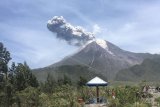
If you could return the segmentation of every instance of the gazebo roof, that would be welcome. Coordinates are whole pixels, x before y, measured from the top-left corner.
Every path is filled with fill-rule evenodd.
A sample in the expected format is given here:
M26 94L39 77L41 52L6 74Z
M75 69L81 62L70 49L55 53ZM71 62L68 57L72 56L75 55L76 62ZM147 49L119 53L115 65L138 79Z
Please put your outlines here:
M86 85L91 86L107 86L109 84L107 82L98 77L96 77L92 79L88 82L87 83Z

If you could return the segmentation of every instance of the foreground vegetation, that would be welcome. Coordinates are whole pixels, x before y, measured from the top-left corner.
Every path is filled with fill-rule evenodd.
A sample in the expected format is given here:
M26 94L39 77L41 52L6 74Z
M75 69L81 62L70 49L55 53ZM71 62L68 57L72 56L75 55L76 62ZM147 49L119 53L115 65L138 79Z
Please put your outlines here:
M55 80L49 73L46 80L46 81L42 83L38 82L36 78L32 73L31 69L29 67L26 62L16 64L13 62L10 68L8 64L11 59L10 54L3 45L4 44L0 43L0 107L79 107L83 106L84 103L78 103L78 99L83 99L84 102L87 102L88 99L96 96L96 92L94 87L86 87L85 84L87 81L85 78L81 77L75 82L73 83L70 78L65 75L62 77ZM100 96L101 96L107 99L108 103L108 107L134 107L138 104L138 107L151 107L151 105L147 102L145 102L143 98L144 98L141 87L142 84L138 86L121 86L110 87L112 86L105 87L101 87L100 90ZM145 97L151 97L153 96L147 94ZM115 100L113 97L113 91L115 94ZM159 102L159 98L156 98L157 102Z

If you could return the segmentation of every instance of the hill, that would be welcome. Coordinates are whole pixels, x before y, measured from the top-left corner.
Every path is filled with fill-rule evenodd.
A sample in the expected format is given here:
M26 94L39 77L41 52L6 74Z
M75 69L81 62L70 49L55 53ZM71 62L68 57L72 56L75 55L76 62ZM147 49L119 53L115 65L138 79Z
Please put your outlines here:
M143 81L141 80L150 81L160 81L160 58L155 58L151 59L145 59L142 64L138 65L136 65L127 69L122 70L118 72L116 76L116 80L127 81Z
M106 79L103 75L99 74L98 74L93 71L88 67L87 66L75 65L62 65L64 66L60 66L53 69L53 68L46 67L46 68L41 69L37 69L33 71L33 73L37 78L38 80L42 81L42 82L46 80L48 74L53 76L55 79L62 78L63 78L64 75L68 77L73 81L78 81L78 80L80 76L85 78L85 79L89 80L94 77L97 76L98 76L106 80Z

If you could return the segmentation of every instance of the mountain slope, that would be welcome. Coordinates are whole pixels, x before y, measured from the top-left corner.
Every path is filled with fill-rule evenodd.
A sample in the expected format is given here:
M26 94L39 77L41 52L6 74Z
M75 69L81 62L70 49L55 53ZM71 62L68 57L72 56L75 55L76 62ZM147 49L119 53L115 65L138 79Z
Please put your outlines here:
M136 65L127 69L122 70L118 72L116 76L116 80L131 81L140 81L144 80L149 81L158 81L160 80L159 75L160 77L160 58L155 58L153 59L145 59L142 64L138 65Z
M86 78L88 80L89 80L94 77L97 76L98 76L106 80L104 76L100 74L97 74L93 71L89 69L89 67L78 65L65 65L57 67L56 66L53 70L53 68L49 68L47 67L42 69L38 69L34 70L33 74L37 77L39 81L43 81L42 82L46 80L48 74L53 76L55 79L62 78L63 78L64 75L70 78L73 82L78 81L78 80L80 76Z
M59 62L51 65L46 68L53 69L56 67L62 66L65 65L77 65L88 66L90 70L94 71L96 74L100 74L106 77L106 79L112 80L114 79L117 72L122 69L130 67L137 64L141 64L144 59L153 57L153 55L145 53L134 53L126 51L123 50L109 42L104 40L94 40L89 43L82 48L76 53L72 55L65 58Z

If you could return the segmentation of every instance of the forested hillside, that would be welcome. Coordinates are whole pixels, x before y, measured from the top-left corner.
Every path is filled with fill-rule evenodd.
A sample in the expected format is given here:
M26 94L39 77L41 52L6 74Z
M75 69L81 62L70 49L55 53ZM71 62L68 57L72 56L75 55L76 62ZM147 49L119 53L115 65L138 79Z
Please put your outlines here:
M131 81L143 81L141 80L150 81L160 81L160 58L156 57L157 58L149 59L144 60L142 64L138 65L136 65L127 69L126 69L119 71L119 72L116 77L116 80Z
M94 77L97 76L98 76L106 80L108 79L101 74L96 73L95 71L86 66L78 65L62 65L64 66L57 67L53 69L53 68L48 67L41 69L37 69L33 70L33 74L37 77L38 80L44 82L46 79L48 74L52 76L57 80L59 78L63 78L63 76L66 76L70 78L72 82L78 81L79 77L83 77L87 79L88 80L89 80Z

